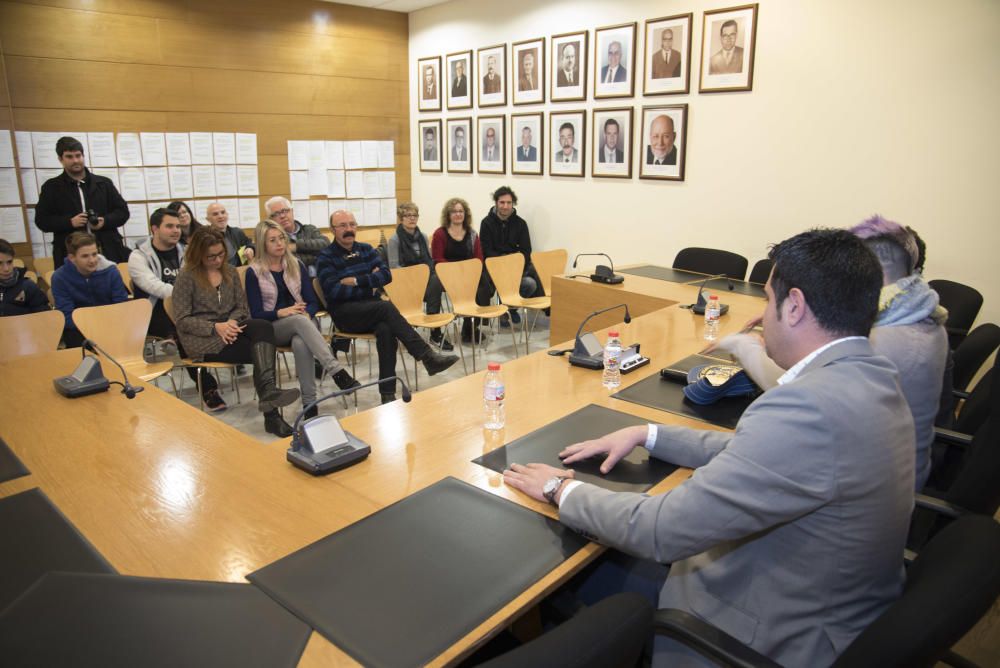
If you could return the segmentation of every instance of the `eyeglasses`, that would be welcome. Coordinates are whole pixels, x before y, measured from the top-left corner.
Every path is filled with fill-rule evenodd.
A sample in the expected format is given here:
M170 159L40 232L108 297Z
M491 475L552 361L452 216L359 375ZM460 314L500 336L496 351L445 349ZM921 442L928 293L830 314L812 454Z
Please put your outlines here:
M340 223L333 226L334 229L349 229L357 228L358 224L355 222L343 222L345 223Z
M402 218L407 219L419 219L419 214L415 213L406 213L402 215Z
M285 208L272 212L269 217L272 219L289 214L290 214L292 210L288 208Z
M215 254L209 254L205 256L205 260L213 260L224 259L226 256L226 251L224 250L220 252Z

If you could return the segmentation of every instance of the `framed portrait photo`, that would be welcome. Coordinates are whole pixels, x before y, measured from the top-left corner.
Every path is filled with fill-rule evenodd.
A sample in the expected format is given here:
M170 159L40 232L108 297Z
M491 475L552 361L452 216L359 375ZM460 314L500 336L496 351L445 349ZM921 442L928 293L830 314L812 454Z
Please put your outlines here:
M636 132L638 138L637 149L640 153L640 164L639 177L645 179L654 179L683 181L686 151L686 135L688 111L688 104L667 106L644 106L642 110L640 130Z
M586 111L580 110L566 112L550 113L550 132L551 142L550 174L556 176L568 176L581 177L585 176L586 146Z
M536 39L512 43L511 64L513 91L512 101L514 105L541 103L545 101L545 67L544 63L545 43L545 37Z
M573 101L586 99L588 31L551 36L550 71L550 100L555 101Z
M473 161L472 155L473 145L471 138L472 122L470 117L447 119L446 131L447 143L447 171L458 173L471 173Z
M441 111L440 73L441 67L441 59L439 55L434 57L422 58L417 61L417 72L419 84L418 101L418 110L423 111Z
M692 14L688 14L647 20L645 24L645 49L643 57L644 68L643 95L687 94L689 90Z
M480 151L477 172L484 173L505 174L505 126L506 122L504 114L495 116L481 116L477 119L479 144Z
M420 171L429 172L442 172L442 143L441 130L442 124L440 119L422 120L418 123L420 142Z
M484 107L505 105L507 100L506 45L506 44L482 48L477 50L478 64L478 70L480 78L479 95L479 106Z
M544 154L543 119L543 113L536 113L512 114L510 127L511 147L511 174L517 174L541 175L543 171Z
M596 29L594 43L594 62L595 66L594 87L594 99L609 98L632 97L634 93L635 65L636 22L624 24Z
M699 92L705 93L752 90L758 4L730 8L706 11L703 17L702 49Z
M597 177L620 178L632 178L632 161L631 145L633 108L627 107L610 109L593 109L592 114L592 130L593 136L592 147L592 176Z
M445 63L447 78L447 106L448 110L471 108L473 103L473 85L472 50L464 51L446 55Z

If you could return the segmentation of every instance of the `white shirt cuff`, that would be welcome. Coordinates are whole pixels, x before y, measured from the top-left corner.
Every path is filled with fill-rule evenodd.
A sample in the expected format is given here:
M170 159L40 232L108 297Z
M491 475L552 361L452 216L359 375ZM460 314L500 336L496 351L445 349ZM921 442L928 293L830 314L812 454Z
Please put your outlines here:
M644 446L648 451L652 452L654 448L657 437L658 432L656 424L649 423L648 428L647 437Z
M571 480L564 483L564 487L558 500L558 505L561 506L565 501L573 489L579 485L584 484L580 481Z

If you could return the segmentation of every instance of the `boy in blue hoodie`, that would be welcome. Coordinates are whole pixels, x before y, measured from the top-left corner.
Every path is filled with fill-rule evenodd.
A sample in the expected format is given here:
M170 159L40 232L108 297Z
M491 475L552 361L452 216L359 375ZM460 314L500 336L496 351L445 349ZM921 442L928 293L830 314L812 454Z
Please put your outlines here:
M0 317L22 315L49 310L50 306L47 297L33 281L25 277L25 269L14 266L15 252L13 246L6 240L0 238Z
M70 235L66 241L67 256L63 265L52 276L52 290L56 308L65 314L66 322L63 338L66 347L80 347L84 339L72 320L73 309L122 302L128 300L128 293L116 265L99 254L95 237L87 233L77 232Z

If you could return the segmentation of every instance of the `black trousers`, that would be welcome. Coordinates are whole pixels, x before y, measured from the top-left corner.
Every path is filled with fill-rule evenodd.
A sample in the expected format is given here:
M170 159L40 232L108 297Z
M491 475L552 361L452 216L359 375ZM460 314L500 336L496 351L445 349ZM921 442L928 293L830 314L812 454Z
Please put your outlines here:
M157 302L153 309L149 326L147 331L148 335L163 338L175 340L179 354L182 358L187 356L179 337L177 336L174 324L166 313L161 301ZM209 373L202 373L202 388L203 394L217 389L216 379ZM188 367L187 372L192 381L197 385L197 368Z
M251 319L246 322L246 326L233 343L227 345L217 353L206 354L203 358L205 362L218 362L238 364L252 364L252 357L251 350L254 344L261 342L275 344L273 326L269 321L258 319Z
M338 330L355 333L374 333L379 361L379 379L385 379L396 375L397 340L403 344L407 351L417 359L422 359L431 348L407 322L391 302L374 299L337 303L330 314ZM387 383L379 383L380 393L395 393L395 381Z

